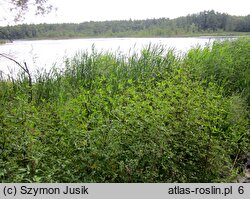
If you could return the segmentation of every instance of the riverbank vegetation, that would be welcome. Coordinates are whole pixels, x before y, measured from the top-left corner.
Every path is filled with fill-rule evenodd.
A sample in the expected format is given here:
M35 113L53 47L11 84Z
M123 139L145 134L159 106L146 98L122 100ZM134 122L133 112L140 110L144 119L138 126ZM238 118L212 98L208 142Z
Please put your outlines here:
M18 39L27 39L62 38L85 37L152 37L189 36L212 35L221 35L225 36L240 35L245 35L250 33L250 15L244 17L242 16L233 16L223 13L219 13L212 10L210 11L204 11L199 13L173 19L165 18L156 19L136 20L107 21L101 22L95 22L91 21L78 24L55 24L21 25L0 27L0 39L9 39L13 40Z
M0 45L3 44L4 44L8 41L4 40L1 40L0 38Z
M191 49L184 57L177 56L173 50L166 49L162 46L149 46L137 54L133 54L128 57L119 53L100 53L93 50L91 54L85 52L77 54L74 59L65 61L65 70L55 68L48 72L41 72L34 76L31 84L27 72L21 72L17 78L0 79L0 182L229 182L241 173L242 159L250 150L249 146L250 136L249 132L250 78L250 39L240 39L235 41L216 42L212 47L198 48Z

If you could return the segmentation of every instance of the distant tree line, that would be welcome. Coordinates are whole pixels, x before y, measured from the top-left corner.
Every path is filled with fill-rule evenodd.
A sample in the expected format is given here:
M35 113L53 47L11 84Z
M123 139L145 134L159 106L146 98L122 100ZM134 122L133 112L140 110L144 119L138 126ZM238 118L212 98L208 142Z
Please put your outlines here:
M197 14L188 15L184 17L180 17L175 19L163 18L157 19L135 20L106 21L102 22L95 22L91 21L78 24L71 23L57 24L45 24L33 25L35 24L27 25L27 24L12 26L0 27L0 39L17 39L40 38L84 37L115 37L138 36L142 37L145 36L164 36L187 35L192 35L204 33L243 32L250 32L250 15L246 16L233 16L223 13L216 12L212 10L210 11L204 11Z

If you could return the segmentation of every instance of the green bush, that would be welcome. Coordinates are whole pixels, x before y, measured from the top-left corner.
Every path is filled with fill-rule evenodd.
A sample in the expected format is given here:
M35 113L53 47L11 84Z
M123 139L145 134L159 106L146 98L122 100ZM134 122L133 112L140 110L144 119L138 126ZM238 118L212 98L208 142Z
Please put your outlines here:
M224 72L219 73L219 77L226 80L219 81L203 72L204 63L211 67L218 62L216 55L212 60L213 49L193 49L182 59L174 55L172 50L167 51L161 46L149 46L139 54L135 54L128 58L119 54L97 53L93 50L91 55L84 53L77 56L72 60L67 61L65 71L59 73L56 69L46 74L39 74L32 86L33 100L29 101L29 87L25 78L21 78L12 82L4 80L0 81L0 119L0 178L2 182L228 182L234 177L238 169L238 158L249 150L248 110L244 99L238 92L229 93L233 88L228 88L228 74L223 76ZM235 49L237 52L237 42L225 42L225 46L236 45ZM223 44L215 44L214 49L224 48Z
M201 80L207 80L207 82L213 82L217 84L223 88L226 96L237 94L242 96L243 98L247 100L248 106L250 105L250 42L250 38L245 38L239 39L233 41L215 42L212 47L207 47L204 49L200 48L196 48L189 51L185 59L186 64L191 68L192 72L192 76Z

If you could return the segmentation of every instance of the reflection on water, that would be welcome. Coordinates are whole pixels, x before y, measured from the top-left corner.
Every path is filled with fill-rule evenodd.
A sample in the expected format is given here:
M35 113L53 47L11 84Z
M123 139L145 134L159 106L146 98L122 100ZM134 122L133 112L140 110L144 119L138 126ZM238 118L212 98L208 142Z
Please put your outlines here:
M105 52L107 51L117 53L117 52L128 55L136 52L138 53L144 47L148 46L149 44L156 45L163 45L167 48L174 48L177 53L182 53L186 52L190 48L198 45L203 46L207 44L211 44L215 40L222 39L220 38L198 37L200 38L119 38L85 39L52 40L24 41L16 41L4 45L0 45L0 53L8 54L19 62L26 62L30 69L34 72L37 70L45 69L48 70L53 66L59 67L63 67L63 63L66 58L70 58L74 56L77 52L86 51L91 53L93 45L97 52ZM12 62L0 56L0 70L7 74L11 71L15 74L18 70L18 67Z

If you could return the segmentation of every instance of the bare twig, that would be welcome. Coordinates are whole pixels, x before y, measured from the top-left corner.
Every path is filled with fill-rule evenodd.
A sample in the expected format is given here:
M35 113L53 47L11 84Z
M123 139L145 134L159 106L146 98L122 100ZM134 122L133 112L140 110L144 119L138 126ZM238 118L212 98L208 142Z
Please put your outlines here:
M17 61L13 58L5 54L0 53L0 57L1 56L13 62L19 66L28 76L29 92L29 96L28 100L29 104L31 102L33 97L32 94L33 96L32 91L32 78L31 74L29 70L26 62L24 62L24 66Z
M232 165L231 171L234 169L238 160L239 154L240 151L239 150L234 160L233 167Z
M15 63L23 70L27 73L29 72L17 61L9 56L5 54L0 53L0 57L1 56L9 60L14 62Z

